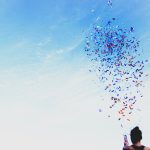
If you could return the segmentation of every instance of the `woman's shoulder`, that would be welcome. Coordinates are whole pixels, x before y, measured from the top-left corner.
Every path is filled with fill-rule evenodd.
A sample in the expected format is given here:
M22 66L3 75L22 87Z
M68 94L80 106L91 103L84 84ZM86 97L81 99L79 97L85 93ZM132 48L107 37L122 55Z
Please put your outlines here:
M133 150L135 149L131 146L128 146L123 149L124 150ZM147 149L146 148L146 150L147 150ZM148 148L148 150L149 150L149 149Z
M150 150L150 148L149 147L145 147L144 150Z
M128 146L123 149L124 150L136 150L132 147L134 146ZM144 150L150 150L150 148L149 147L145 147Z
M127 150L133 150L135 149L131 146L129 146Z

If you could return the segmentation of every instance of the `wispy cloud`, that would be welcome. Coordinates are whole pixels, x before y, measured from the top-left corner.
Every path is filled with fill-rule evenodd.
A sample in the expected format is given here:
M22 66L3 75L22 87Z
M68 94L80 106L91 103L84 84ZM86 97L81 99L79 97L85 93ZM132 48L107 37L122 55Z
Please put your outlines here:
M61 58L65 56L67 54L73 51L74 49L75 51L77 47L82 43L82 39L80 39L80 40L75 42L75 44L71 45L70 46L57 49L49 50L50 52L47 54L46 55L43 60L44 63L48 63L53 61L53 62L57 61Z
M43 40L38 43L37 44L38 47L42 47L48 45L46 44L50 44L51 40L50 36L49 38L48 36L47 38Z

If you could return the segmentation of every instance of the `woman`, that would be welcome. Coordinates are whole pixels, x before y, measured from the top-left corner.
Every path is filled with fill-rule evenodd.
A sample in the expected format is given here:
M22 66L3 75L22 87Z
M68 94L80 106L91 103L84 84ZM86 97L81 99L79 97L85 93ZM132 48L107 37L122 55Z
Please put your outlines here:
M135 128L131 130L130 135L131 141L133 145L129 146L127 146L125 145L123 149L124 150L150 150L150 148L146 147L141 144L142 137L142 133L140 129L138 128L140 127L135 127Z

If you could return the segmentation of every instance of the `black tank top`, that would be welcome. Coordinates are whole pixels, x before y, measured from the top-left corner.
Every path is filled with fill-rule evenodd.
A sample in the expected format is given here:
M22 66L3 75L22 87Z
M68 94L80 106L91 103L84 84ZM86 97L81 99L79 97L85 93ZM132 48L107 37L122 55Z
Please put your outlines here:
M136 146L132 145L132 147L136 150L144 150L145 146Z

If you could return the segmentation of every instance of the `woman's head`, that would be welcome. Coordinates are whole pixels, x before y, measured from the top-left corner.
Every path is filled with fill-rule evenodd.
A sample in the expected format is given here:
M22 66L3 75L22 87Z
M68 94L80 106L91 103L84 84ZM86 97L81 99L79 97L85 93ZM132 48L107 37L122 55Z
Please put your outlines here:
M142 140L142 133L140 129L138 128L140 127L135 127L135 128L131 130L130 135L132 143L135 144L140 141Z

